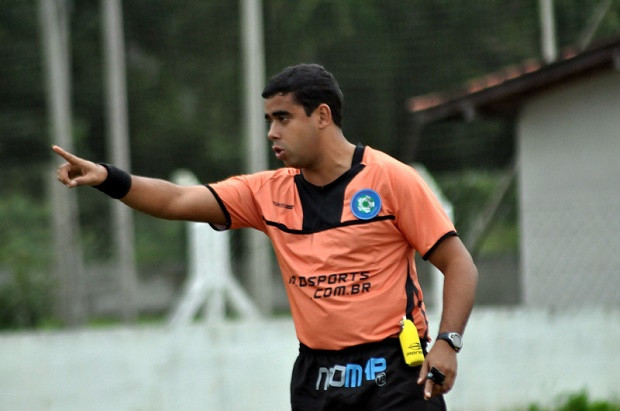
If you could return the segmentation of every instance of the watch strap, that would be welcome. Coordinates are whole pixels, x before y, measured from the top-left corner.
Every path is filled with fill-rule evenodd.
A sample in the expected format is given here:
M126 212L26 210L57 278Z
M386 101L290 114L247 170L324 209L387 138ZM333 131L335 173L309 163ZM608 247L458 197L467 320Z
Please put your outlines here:
M462 338L459 333L453 332L442 332L444 333L440 333L437 337L437 340L443 340L447 342L457 353L461 350L462 346ZM458 339L459 343L459 345L455 344L454 338Z

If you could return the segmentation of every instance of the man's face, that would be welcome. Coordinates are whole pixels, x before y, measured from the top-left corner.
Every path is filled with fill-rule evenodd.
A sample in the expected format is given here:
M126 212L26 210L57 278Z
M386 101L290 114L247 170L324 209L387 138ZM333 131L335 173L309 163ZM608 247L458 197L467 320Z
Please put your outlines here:
M272 148L277 158L282 161L286 166L298 168L309 168L315 160L318 147L318 116L316 110L308 117L303 106L295 102L293 93L279 94L264 100L265 116L269 126L268 137L272 144Z

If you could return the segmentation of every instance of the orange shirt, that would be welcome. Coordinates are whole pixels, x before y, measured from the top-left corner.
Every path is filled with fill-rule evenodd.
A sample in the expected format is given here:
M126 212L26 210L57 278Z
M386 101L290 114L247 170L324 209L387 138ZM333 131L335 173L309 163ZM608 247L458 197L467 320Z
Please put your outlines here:
M318 187L306 182L298 169L287 168L234 177L208 186L220 202L229 222L227 228L251 227L263 231L272 242L286 289L298 339L310 348L335 350L368 342L379 341L398 334L402 317L406 315L413 319L421 338L427 338L427 318L414 262L414 251L424 256L446 236L456 234L452 223L431 191L414 169L377 150L367 147L357 146L351 169L327 186Z

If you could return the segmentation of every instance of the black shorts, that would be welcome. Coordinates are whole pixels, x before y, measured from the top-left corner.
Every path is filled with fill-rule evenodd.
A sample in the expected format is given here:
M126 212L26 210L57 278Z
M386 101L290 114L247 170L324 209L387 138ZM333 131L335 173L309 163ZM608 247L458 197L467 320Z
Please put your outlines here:
M420 367L410 367L405 364L398 338L390 338L380 342L365 344L336 351L314 350L300 343L299 355L294 365L291 382L291 403L293 411L342 410L367 410L371 411L388 410L392 411L403 410L445 410L446 406L442 395L427 401L423 398L423 385L417 385Z

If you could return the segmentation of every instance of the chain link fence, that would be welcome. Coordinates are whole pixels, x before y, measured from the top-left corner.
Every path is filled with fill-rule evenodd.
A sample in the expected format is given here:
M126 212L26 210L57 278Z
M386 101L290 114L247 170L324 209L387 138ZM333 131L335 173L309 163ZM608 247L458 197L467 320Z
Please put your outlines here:
M463 169L478 169L491 182L513 156L512 142L501 124L476 123L464 130L455 125L428 129L419 150L405 154L400 149L412 133L404 102L412 96L457 86L468 79L539 54L538 8L534 2L495 2L327 1L299 2L264 0L262 4L266 67L268 76L288 65L303 62L320 62L336 75L345 94L344 132L352 142L372 145L406 161L421 161L440 181L454 179ZM241 52L238 1L124 1L123 10L126 56L131 169L135 173L169 180L178 169L190 169L200 181L209 182L244 172L242 110ZM0 159L0 328L54 324L55 291L59 281L54 272L55 262L49 173L53 169L44 57L44 33L40 21L41 1L5 0L0 18ZM97 161L107 160L105 85L103 70L101 7L98 1L60 1L67 9L67 32L73 148L77 154ZM139 313L143 317L160 317L170 309L187 276L187 225L134 214ZM110 200L91 189L77 189L79 240L85 271L84 307L87 319L118 319L121 301L115 271ZM480 256L482 304L520 304L515 216L505 218L490 235L490 244L508 236L507 246ZM564 45L576 42L594 9L593 2L557 1L558 43ZM491 195L488 187L480 188L479 181L469 186L474 195L461 195L452 190L457 226L462 228ZM233 269L241 281L247 284L241 265L246 255L244 231L231 234ZM596 36L604 36L616 28L619 10L615 4L602 21ZM283 288L275 270L273 311L287 312ZM489 155L488 146L501 145L506 154L499 163ZM506 273L505 280L486 273L490 271ZM514 211L516 201L513 197L504 207Z

